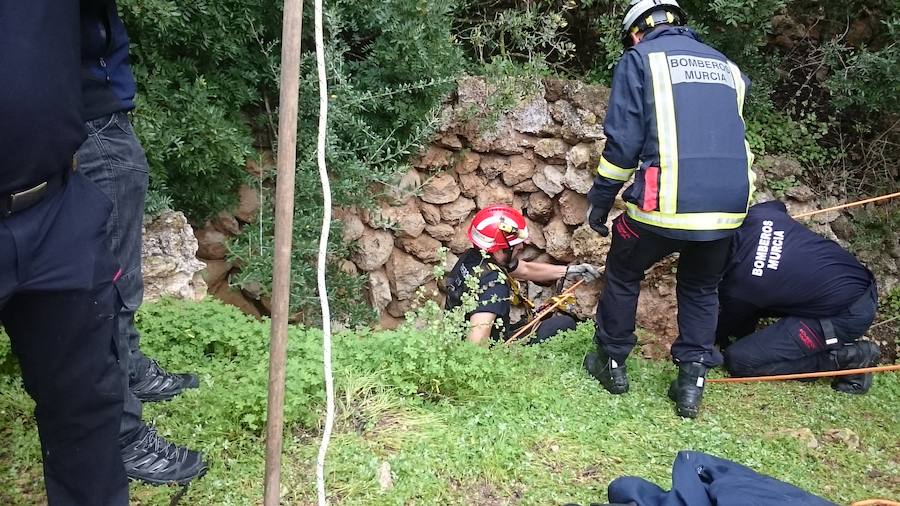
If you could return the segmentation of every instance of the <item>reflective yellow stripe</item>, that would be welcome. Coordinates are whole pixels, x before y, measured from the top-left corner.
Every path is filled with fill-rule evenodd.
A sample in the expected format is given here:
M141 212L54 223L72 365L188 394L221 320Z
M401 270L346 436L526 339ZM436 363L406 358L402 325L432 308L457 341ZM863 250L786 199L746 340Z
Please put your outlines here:
M657 212L646 212L641 210L635 205L631 203L626 203L628 215L639 222L663 228L686 230L725 230L738 228L744 220L746 213L725 213L717 212L673 214Z
M659 199L660 212L667 214L675 214L677 210L678 172L678 152L676 124L671 79L665 53L659 52L648 54L653 84L660 164Z
M734 82L737 98L738 113L741 118L742 122L744 122L742 114L746 91L746 86L739 69L734 63L728 61L729 68ZM752 165L754 160L754 156L746 139L744 141L747 160L748 184L749 184L748 199L748 208L752 199L754 193L756 176L752 169Z
M603 157L601 157L597 170L597 173L602 176L611 179L621 181L627 181L635 170L635 168L628 169L622 168L610 162Z

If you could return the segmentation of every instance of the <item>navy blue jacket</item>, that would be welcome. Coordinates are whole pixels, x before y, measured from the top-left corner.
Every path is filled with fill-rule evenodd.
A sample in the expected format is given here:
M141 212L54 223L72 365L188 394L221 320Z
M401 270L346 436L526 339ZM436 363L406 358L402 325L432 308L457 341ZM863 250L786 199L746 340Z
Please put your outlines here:
M672 490L666 491L652 483L638 477L622 477L612 481L608 487L609 502L626 503L633 501L638 506L834 506L835 504L782 481L760 474L745 466L701 452L682 451L676 456L672 471Z
M84 98L84 120L88 121L114 113L133 109L136 87L129 60L129 39L124 25L118 15L115 0L97 0L90 2L83 2L81 10L82 36L82 83Z
M744 223L733 237L731 258L722 282L719 286L720 312L720 335L732 335L764 316L792 316L808 318L829 318L847 309L869 289L874 279L870 271L839 245L814 233L788 215L784 204L777 200L752 206Z
M711 240L727 236L743 222L753 187L752 155L746 142L742 110L749 81L734 64L718 51L702 43L694 32L687 28L664 25L647 33L640 42L625 52L614 72L610 100L604 125L606 144L588 200L595 206L609 209L622 185L634 175L634 182L623 195L630 218L660 235L684 240Z
M79 2L71 0L0 1L0 109L0 198L7 198L11 193L27 189L72 167L72 157L86 136L81 111L82 98L79 82Z

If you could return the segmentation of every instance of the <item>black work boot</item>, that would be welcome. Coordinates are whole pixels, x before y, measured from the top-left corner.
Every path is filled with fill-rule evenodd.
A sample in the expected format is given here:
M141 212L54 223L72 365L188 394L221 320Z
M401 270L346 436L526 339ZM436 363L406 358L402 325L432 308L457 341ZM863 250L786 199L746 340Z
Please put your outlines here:
M842 370L869 367L876 364L881 354L880 348L874 343L870 341L858 341L830 352L831 357L836 365L838 370ZM860 374L835 377L831 384L832 388L843 393L854 394L864 394L871 388L873 373Z
M588 353L585 357L583 363L584 368L588 371L591 376L598 380L607 391L613 394L622 394L627 392L629 388L627 376L627 369L624 363L620 364L606 355L604 351L598 346L597 351Z
M676 403L676 411L679 416L690 418L695 418L699 413L705 382L707 367L697 362L679 363L679 370L677 378L672 382L668 391L668 397Z
M132 480L137 480L154 485L174 484L183 485L204 475L208 468L200 453L168 442L158 434L155 428L144 425L138 432L136 437L133 441L122 448L122 457L127 477Z
M171 373L162 368L155 360L151 360L148 369L140 379L131 382L130 388L138 399L145 402L165 401L174 397L189 388L198 388L199 381L196 375L188 373Z

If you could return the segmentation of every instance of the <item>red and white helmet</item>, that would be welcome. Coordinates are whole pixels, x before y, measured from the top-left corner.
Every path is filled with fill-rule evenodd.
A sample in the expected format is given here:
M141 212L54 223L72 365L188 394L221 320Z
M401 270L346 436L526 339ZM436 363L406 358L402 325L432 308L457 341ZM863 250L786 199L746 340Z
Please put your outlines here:
M510 207L499 205L494 205L479 211L475 216L468 230L468 237L473 244L488 253L493 253L500 250L510 248L525 241L528 237L528 231L524 216L518 211Z

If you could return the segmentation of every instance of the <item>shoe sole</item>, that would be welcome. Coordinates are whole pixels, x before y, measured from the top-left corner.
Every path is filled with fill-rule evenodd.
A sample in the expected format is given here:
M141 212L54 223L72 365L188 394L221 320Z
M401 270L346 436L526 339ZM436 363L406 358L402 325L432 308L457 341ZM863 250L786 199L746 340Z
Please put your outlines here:
M843 389L838 385L850 385L854 383L847 378L855 378L857 375L835 377L831 385L833 389L839 392L854 395L862 395L868 392L873 382L873 373L866 373L861 375L862 389ZM866 355L865 359L860 366L853 368L862 368L869 367L875 364L881 356L881 349L875 344L869 341L858 341Z
M154 486L176 485L183 486L188 484L203 477L208 470L208 466L203 466L195 475L178 480L159 480L148 478L127 476L128 480L132 482L138 482Z
M699 407L695 408L686 408L678 405L677 396L674 390L674 385L670 385L669 389L667 393L669 399L675 402L675 410L677 415L683 418L696 418L699 414Z

